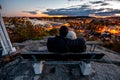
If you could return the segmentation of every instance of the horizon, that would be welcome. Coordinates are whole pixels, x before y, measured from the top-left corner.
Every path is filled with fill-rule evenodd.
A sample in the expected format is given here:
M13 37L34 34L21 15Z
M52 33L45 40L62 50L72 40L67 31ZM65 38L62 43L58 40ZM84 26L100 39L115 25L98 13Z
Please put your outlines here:
M15 16L20 17L49 17L56 16L60 17L69 16L88 16L92 17L97 16L120 16L120 4L118 4L120 1L120 0L114 0L116 1L112 0L62 0L58 1L54 0L35 0L37 1L31 0L19 0L21 1L15 0L10 0L12 1L6 0L0 0L0 4L2 7L2 15L6 17L17 17Z

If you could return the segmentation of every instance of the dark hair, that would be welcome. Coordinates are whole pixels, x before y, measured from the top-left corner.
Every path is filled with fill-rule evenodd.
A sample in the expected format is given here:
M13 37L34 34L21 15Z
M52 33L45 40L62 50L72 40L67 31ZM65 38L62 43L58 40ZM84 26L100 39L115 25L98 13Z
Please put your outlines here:
M59 33L61 37L66 37L66 36L68 32L68 28L65 26L61 26L60 30L59 28Z

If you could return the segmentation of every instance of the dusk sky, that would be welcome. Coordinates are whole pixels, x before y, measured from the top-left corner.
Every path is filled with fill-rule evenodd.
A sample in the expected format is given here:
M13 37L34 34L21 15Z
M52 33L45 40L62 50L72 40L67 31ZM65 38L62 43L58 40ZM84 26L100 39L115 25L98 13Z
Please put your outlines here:
M120 16L120 0L0 0L0 4L2 7L2 15L5 16L32 16L37 17L51 15L61 15L78 16L89 16L93 15L102 16Z

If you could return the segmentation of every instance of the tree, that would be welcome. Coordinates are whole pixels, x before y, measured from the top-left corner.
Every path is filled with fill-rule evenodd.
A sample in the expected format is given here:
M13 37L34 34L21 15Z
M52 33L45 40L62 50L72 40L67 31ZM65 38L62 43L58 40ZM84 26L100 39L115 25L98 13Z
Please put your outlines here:
M49 33L50 35L55 36L59 34L59 30L56 28L54 28L50 30Z

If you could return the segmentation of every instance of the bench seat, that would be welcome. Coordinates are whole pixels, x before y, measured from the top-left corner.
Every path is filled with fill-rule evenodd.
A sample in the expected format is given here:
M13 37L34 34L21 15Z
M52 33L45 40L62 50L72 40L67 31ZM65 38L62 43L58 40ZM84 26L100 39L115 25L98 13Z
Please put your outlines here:
M53 61L77 61L84 60L88 60L92 59L92 60L96 59L100 59L105 55L102 53L97 51L91 52L90 51L88 52L74 53L70 52L64 53L59 53L44 51L29 51L31 52L27 52L21 53L22 57L26 59L33 59L33 55L36 59L41 60L50 61L48 60Z

